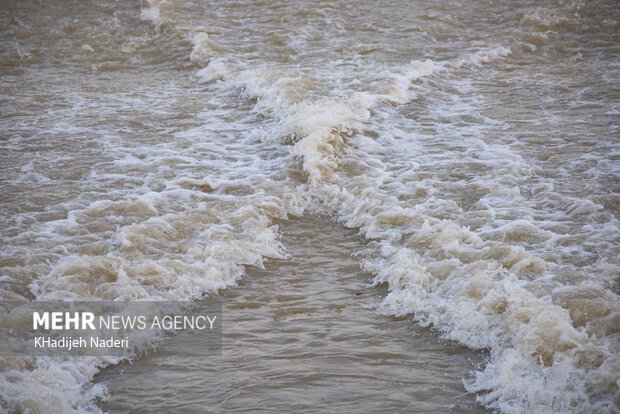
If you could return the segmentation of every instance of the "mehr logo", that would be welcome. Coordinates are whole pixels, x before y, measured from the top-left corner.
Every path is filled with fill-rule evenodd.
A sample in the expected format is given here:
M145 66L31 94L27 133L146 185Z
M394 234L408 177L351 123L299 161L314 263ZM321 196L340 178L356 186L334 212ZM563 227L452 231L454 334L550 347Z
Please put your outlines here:
M84 330L88 329L92 330L101 329L115 330L126 329L136 329L140 330L149 329L180 330L194 329L201 330L209 329L213 330L217 315L194 315L190 316L180 315L174 315L154 316L149 321L145 315L107 315L96 318L94 313L90 312L33 312L33 329L37 330L41 328L45 330Z
M41 326L46 330L50 330L50 323L52 330L87 329L96 330L94 323L95 317L94 313L90 312L33 312L33 329L36 330Z

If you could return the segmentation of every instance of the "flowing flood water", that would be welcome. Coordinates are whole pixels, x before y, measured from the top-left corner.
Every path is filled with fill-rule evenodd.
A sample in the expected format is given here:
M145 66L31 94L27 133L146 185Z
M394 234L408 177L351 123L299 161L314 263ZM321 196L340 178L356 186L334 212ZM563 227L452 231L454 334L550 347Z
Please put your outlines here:
M362 272L350 252L360 249L360 242L353 232L334 225L324 218L312 217L281 222L282 240L291 257L266 263L264 269L251 269L237 287L223 291L225 326L222 357L180 357L186 344L181 341L172 341L159 352L150 357L104 370L95 380L108 388L109 396L102 409L109 412L318 412L348 413L391 412L481 413L485 412L464 389L461 379L485 362L485 355L440 339L429 330L411 323L410 319L378 315L370 310L388 293L385 287L368 288L369 275Z
M620 10L616 1L287 1L268 0L0 1L0 300L197 300L220 294L224 303L224 355L190 361L174 355L184 342L171 340L162 351L128 362L117 358L9 357L0 359L0 410L11 412L119 412L155 410L370 412L529 412L618 413L620 409Z

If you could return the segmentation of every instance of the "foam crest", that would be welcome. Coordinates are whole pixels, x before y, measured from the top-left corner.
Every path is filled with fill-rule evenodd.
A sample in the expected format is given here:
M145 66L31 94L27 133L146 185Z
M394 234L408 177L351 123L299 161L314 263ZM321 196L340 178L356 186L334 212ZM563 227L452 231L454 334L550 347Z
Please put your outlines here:
M190 61L195 62L200 62L212 57L217 53L218 47L216 43L211 39L210 39L208 34L204 32L199 32L194 35L193 40L193 47L190 56Z
M511 55L512 51L508 48L503 46L498 46L494 48L485 49L475 52L453 62L446 63L448 65L457 68L469 65L470 66L478 66L482 64L488 64Z
M94 399L105 397L105 388L99 385L87 385L98 371L100 366L118 362L117 358L106 360L96 357L83 357L70 359L55 357L38 357L29 359L25 366L5 366L11 363L9 358L3 358L1 364L4 372L0 377L0 387L3 399L11 407L33 413L55 413L80 412L100 413L102 411L91 404ZM31 392L24 396L24 389L25 383Z
M393 72L388 75L391 79L388 85L385 89L383 100L390 103L405 103L413 97L409 94L410 87L413 82L417 81L423 77L431 75L434 71L435 67L432 61L428 60L422 61L412 60L409 65L405 66L401 70Z

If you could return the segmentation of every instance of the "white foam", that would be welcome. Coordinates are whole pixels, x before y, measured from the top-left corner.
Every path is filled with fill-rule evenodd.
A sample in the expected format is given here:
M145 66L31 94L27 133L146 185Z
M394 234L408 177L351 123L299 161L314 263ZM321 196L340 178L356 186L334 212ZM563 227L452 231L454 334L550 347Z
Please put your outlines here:
M193 40L194 45L191 52L190 57L191 62L200 62L213 56L214 56L217 49L217 46L214 41L210 39L208 34L203 32L199 32L194 35Z

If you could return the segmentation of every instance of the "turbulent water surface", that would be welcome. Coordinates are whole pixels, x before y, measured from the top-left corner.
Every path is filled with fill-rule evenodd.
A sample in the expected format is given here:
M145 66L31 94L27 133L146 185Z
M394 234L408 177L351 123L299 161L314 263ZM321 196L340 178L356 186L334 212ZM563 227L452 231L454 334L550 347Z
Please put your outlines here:
M0 361L0 408L10 412L123 412L142 407L175 409L173 399L201 395L191 403L234 411L342 410L377 411L531 412L618 413L620 404L620 9L615 1L299 1L253 0L231 1L19 1L1 0L0 5L0 300L198 300L206 295L222 294L231 325L222 358L193 363L157 353L126 368L113 358L5 358ZM150 387L168 387L168 397L123 382L149 373ZM325 331L327 321L343 331L341 336ZM243 319L249 308L255 322ZM227 379L217 385L209 375Z
M191 343L179 337L148 358L107 368L95 378L96 383L106 386L109 396L103 406L106 412L274 412L307 412L344 413L393 412L481 413L485 412L463 388L461 380L470 370L484 362L484 354L440 340L427 329L411 323L409 318L380 317L367 309L387 293L384 285L367 290L368 275L360 272L357 261L348 253L361 245L352 230L346 231L324 219L305 217L280 223L282 238L291 256L287 259L270 262L263 269L248 269L248 274L235 289L228 289L222 295L226 304L225 324L226 328L222 357L179 357Z

